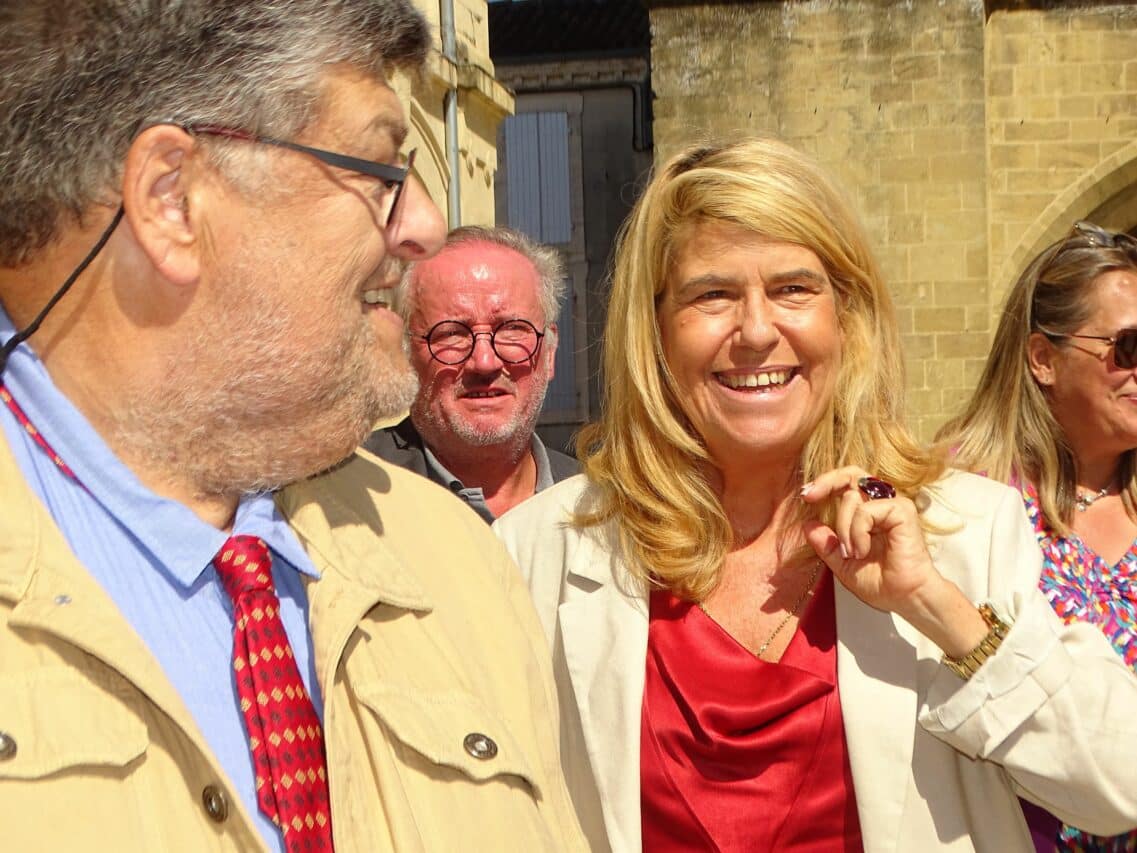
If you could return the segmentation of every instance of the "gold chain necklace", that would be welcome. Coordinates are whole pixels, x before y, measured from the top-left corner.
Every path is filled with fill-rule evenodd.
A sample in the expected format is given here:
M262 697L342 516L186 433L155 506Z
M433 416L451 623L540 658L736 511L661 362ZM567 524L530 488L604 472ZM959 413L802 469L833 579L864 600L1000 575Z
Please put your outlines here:
M764 655L773 641L793 618L797 615L808 598L812 595L821 567L821 562L817 561L814 565L810 578L801 595L792 608L778 625L767 637L754 654L755 657L760 658ZM699 606L708 617L717 622L707 610L703 602L699 602Z

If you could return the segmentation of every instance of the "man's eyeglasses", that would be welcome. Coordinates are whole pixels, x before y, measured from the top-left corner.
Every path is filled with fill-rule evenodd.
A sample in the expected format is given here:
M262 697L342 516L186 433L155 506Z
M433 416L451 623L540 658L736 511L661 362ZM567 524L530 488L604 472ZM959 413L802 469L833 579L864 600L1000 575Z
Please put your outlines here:
M445 320L436 324L424 335L411 335L426 342L432 358L445 365L458 365L464 363L472 353L478 336L488 336L492 348L502 362L509 364L524 363L535 356L545 334L525 319L510 319L501 323L488 332L474 332L472 328L462 322L454 320Z
M1121 369L1132 369L1137 366L1137 328L1121 329L1114 337L1080 334L1063 334L1053 333L1043 329L1038 330L1052 339L1087 339L1105 342L1113 348L1113 359L1116 366Z
M417 149L412 149L407 156L405 168L353 157L288 141L215 125L202 124L182 127L188 133L215 136L284 148L309 155L329 165L379 179L388 190L395 190L385 224L388 228L394 220L407 178L413 166Z

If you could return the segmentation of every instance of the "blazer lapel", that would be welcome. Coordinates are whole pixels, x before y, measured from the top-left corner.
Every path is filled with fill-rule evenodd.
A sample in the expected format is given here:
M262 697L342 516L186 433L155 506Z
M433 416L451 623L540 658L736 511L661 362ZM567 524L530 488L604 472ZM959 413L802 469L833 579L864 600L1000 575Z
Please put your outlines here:
M565 659L580 716L586 748L596 779L606 829L614 850L640 850L640 813L639 758L641 712L648 629L647 597L641 586L629 577L619 557L606 549L596 548L591 535L584 535L571 561L563 603L557 608Z
M836 582L836 606L838 641L838 677L839 693L865 853L891 853L901 848L899 835L904 805L910 784L917 711L916 678L916 650L917 632L902 620L864 604Z

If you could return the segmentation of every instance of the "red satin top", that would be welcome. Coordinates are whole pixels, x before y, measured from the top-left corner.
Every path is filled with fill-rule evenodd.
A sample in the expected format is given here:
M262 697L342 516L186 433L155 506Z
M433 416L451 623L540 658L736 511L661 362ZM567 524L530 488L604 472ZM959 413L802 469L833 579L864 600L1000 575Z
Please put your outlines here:
M836 624L832 575L827 572L801 618L798 629L780 661L772 664L755 657L699 608L662 590L651 595L647 663L641 727L641 790L643 849L648 853L680 851L852 853L863 849L836 681Z

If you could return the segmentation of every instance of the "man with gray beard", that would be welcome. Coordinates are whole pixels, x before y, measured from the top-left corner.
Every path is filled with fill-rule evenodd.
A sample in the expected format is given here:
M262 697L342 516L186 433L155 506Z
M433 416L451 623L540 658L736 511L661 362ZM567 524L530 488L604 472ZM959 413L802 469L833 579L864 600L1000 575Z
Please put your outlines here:
M410 473L355 450L377 420L405 412L418 385L403 348L403 322L387 305L403 264L429 258L445 240L443 218L413 174L407 120L390 75L421 72L431 44L427 22L408 0L40 0L0 4L0 664L0 848L15 851L269 851L278 852L584 850L558 761L556 701L548 652L527 592L501 544L461 503Z
M556 320L565 291L563 267L556 250L539 245L513 229L470 226L451 231L442 250L432 259L411 263L400 286L398 309L406 321L411 361L421 383L408 417L395 426L375 431L364 447L384 459L422 474L454 492L489 523L531 495L581 470L573 458L545 447L535 430L549 380L553 377L557 336Z

